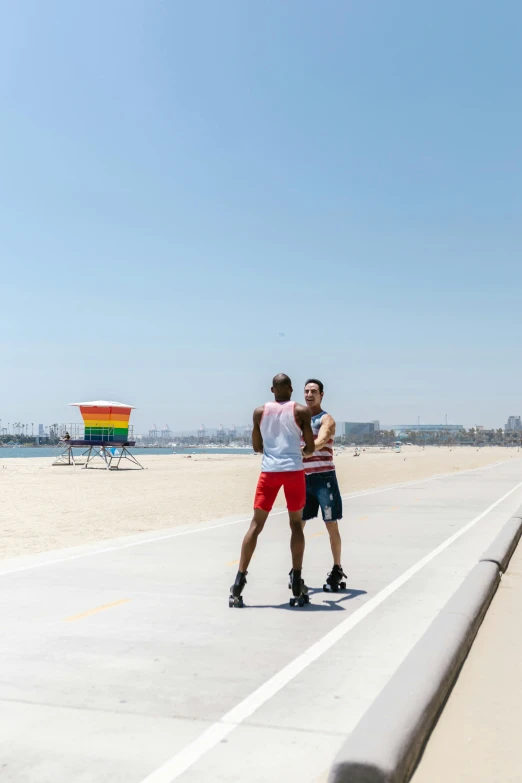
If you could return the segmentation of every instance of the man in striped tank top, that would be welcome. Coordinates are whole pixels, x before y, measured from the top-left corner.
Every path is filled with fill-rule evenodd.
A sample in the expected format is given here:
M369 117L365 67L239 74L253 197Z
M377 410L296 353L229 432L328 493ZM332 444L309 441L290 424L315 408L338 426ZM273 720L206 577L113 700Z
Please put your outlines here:
M255 494L253 519L243 541L238 571L235 582L230 591L229 607L243 606L242 591L246 583L247 569L256 547L258 537L272 508L280 489L284 489L291 531L292 574L291 587L293 596L290 600L291 606L298 602L300 606L308 602L307 590L301 575L305 543L302 520L302 513L306 497L303 454L314 452L314 439L311 427L311 416L307 407L291 401L293 391L290 378L284 374L278 374L273 378L272 392L275 400L255 409L253 416L252 444L255 452L263 454L261 472Z
M341 539L337 523L342 517L342 500L338 485L333 458L333 450L335 430L335 422L332 416L322 409L322 402L324 394L324 385L319 379L311 378L306 382L304 392L306 405L311 415L311 420L315 443L315 452L311 455L304 455L303 459L306 481L306 503L303 512L303 522L318 516L319 506L329 535L334 564L323 587L325 591L337 591L340 587L344 589L347 585L342 580L346 577L341 566Z

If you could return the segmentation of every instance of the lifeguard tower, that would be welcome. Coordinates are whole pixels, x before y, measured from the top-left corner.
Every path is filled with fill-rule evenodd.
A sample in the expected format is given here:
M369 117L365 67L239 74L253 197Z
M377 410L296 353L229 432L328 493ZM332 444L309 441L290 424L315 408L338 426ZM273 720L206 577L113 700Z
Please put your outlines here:
M77 403L70 403L70 406L79 407L84 423L84 434L83 439L70 439L62 442L63 450L57 459L53 464L75 464L73 448L87 447L82 456L87 456L86 463L82 466L86 469L94 459L101 458L104 462L107 470L118 469L122 459L128 459L139 468L144 469L129 449L135 445L135 441L129 441L129 423L131 412L134 407L120 402L101 400Z

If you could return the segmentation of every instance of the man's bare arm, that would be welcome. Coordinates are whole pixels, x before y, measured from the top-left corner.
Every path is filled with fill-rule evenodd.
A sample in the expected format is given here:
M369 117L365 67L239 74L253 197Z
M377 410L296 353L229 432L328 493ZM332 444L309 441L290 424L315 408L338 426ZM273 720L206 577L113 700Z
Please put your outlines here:
M310 456L315 451L315 445L313 433L311 426L311 415L307 407L296 403L295 412L296 410L296 418L302 430L303 438L305 442L305 447L303 451L303 456Z
M263 440L260 428L260 424L264 410L264 406L260 406L254 410L253 417L252 444L253 448L256 453L263 453Z
M334 438L336 429L335 421L330 414L325 414L322 418L320 428L315 443L316 452L322 448L327 444L329 440Z

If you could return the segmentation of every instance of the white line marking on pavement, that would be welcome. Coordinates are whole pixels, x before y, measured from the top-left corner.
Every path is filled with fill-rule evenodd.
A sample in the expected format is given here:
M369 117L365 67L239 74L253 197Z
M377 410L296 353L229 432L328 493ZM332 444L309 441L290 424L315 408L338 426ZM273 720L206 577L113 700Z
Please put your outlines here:
M368 601L358 610L315 643L227 713L217 722L204 731L201 736L140 782L142 783L172 783L203 756L288 684L334 645L394 593L442 552L463 535L512 494L522 487L522 481L515 486L463 527L411 567Z
M12 574L72 561L82 558L135 547L179 537L213 530L250 521L251 517L249 517L222 523L164 535L103 548L64 557L47 560L41 562L6 570L0 572L0 577ZM342 499L346 501L419 484L427 483L444 478L453 477L481 470L487 470L505 464L513 464L506 461L501 461L488 466L444 474L440 474L430 477L409 482L401 483L377 489L342 495ZM271 516L287 513L286 508L278 511L271 512Z

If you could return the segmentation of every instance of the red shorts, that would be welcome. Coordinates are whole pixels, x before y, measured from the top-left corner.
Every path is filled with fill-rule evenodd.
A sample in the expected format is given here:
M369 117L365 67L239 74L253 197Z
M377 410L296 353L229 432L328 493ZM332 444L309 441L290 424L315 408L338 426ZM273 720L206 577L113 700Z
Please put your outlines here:
M285 496L287 503L287 507L288 511L293 512L301 510L304 506L306 501L306 487L304 469L299 471L277 472L262 472L257 485L254 503L254 508L263 510L267 512L271 511L280 488L284 487Z

